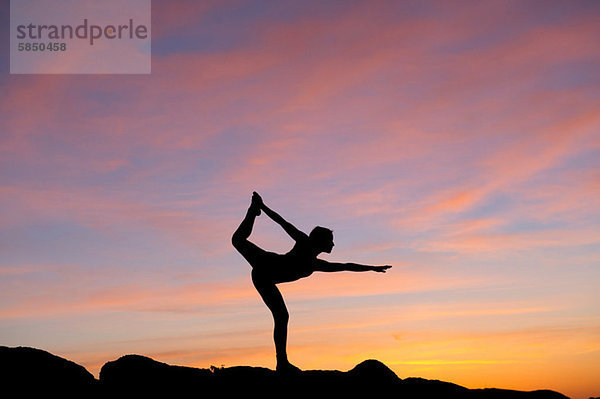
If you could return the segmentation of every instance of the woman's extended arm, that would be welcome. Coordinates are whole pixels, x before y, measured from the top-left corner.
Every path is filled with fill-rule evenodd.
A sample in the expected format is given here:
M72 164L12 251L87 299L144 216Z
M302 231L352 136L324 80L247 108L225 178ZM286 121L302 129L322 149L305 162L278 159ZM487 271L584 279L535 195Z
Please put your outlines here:
M315 265L315 271L329 272L346 271L360 272L367 271L374 271L384 273L393 266L388 265L380 266L375 266L365 265L353 263L342 263L330 262L317 258Z
M308 236L303 232L297 229L297 228L287 221L277 213L268 207L262 202L262 198L254 191L253 195L257 196L261 205L261 210L274 221L280 225L286 232L290 237L296 241L308 239Z

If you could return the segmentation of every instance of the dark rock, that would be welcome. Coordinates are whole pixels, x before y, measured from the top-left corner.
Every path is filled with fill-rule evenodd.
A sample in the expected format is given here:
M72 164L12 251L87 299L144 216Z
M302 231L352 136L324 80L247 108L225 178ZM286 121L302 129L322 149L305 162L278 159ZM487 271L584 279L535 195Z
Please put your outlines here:
M569 399L567 397L557 392L549 390L523 391L507 390L492 388L487 388L485 389L477 389L471 390L472 397L478 399L565 399Z
M0 347L0 379L4 392L17 391L16 397L39 397L35 393L44 392L44 397L117 398L127 397L144 398L164 397L168 398L209 397L229 398L234 397L280 398L296 396L317 399L381 397L404 398L529 399L562 399L567 397L556 392L544 390L528 392L494 389L469 389L455 384L434 380L415 378L399 379L393 371L377 360L366 360L347 372L332 370L308 370L293 374L281 374L267 368L242 366L204 369L169 365L140 355L127 355L103 365L99 382L81 366L37 349Z
M204 385L207 378L211 379L213 375L210 370L168 365L140 355L126 355L117 360L106 363L100 371L100 381L105 391L110 396L118 394L147 394L171 392L176 393L182 393L191 390L197 390Z
M362 362L349 371L348 370L348 375L355 378L359 378L377 380L396 383L401 381L396 374L384 364L376 360L370 359Z
M12 397L37 397L43 392L44 396L60 398L65 397L93 397L98 387L98 381L82 366L39 349L24 347L9 348L4 346L0 346L0 379L3 392L12 392Z
M435 380L430 380L419 378L407 378L407 379L402 380L400 391L407 397L418 397L423 394L427 397L456 398L469 397L470 390L464 387L451 383Z

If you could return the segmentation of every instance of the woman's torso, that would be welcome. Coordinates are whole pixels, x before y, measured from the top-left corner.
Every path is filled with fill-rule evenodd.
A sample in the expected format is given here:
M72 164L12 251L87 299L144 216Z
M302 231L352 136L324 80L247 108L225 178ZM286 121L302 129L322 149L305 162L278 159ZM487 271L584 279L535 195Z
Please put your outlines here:
M314 272L313 264L315 257L312 253L307 242L297 241L293 248L287 254L278 254L272 253L273 256L269 263L268 271L266 270L271 280L275 283L279 283L295 281L301 278L310 276Z

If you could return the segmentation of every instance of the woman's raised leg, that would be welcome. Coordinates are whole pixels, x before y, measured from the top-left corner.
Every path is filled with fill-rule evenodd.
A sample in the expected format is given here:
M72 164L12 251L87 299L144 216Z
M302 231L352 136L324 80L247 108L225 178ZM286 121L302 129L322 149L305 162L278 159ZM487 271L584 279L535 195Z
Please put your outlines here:
M249 262L253 267L254 259L253 254L257 249L256 245L247 240L248 239L252 231L255 219L261 213L259 204L253 196L252 202L247 212L245 217L233 234L232 239L232 244Z

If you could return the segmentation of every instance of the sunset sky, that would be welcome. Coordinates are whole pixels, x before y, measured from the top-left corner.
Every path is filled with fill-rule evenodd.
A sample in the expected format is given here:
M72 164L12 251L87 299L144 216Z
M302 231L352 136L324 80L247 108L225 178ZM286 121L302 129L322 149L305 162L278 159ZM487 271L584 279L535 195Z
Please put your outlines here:
M0 345L37 347L79 363L97 376L103 363L133 352L168 363L198 367L248 365L275 367L271 316L250 282L250 267L231 245L230 236L245 214L253 189L261 194L265 203L305 232L317 225L333 228L336 246L326 260L395 265L388 273L316 273L308 279L281 285L290 313L289 361L304 369L349 369L365 359L378 358L403 378L414 376L448 381L471 388L552 389L578 399L600 394L600 1L152 1L152 73L148 75L9 75L9 1L0 0ZM258 218L251 240L267 250L286 253L293 241L265 215Z

